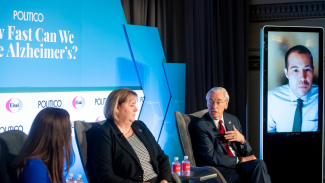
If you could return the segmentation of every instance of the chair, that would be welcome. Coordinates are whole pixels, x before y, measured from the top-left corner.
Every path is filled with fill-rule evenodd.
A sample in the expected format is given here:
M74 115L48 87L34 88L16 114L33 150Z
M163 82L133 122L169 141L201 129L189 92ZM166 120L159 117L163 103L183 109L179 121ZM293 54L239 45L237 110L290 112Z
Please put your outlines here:
M191 114L185 114L178 112L174 112L176 119L178 132L182 148L184 153L188 156L189 160L191 163L191 169L193 169L200 168L195 166L196 165L193 153L190 134L189 135L188 125L192 122L194 122L198 120L206 113L207 113L208 109L204 109L206 110L199 111ZM205 171L213 173L217 173L218 176L215 178L206 180L203 182L209 182L214 183L212 182L222 183L226 183L226 181L222 175L215 167L206 166L204 167L200 167L203 171Z
M93 174L91 170L91 166L87 161L88 153L87 155L88 148L89 148L87 144L90 142L92 134L95 128L103 124L106 121L87 123L89 122L76 121L74 122L75 136L76 140L81 159L82 163L87 179L89 183L96 183L98 182L96 178ZM173 173L172 174L173 178L175 179L176 183L181 183L181 181L177 175Z
M27 136L25 133L19 130L10 130L12 131L8 131L1 133L0 134L0 182L3 183L9 183L11 182L10 177L10 164L18 154Z
M76 141L80 156L84 171L85 171L86 176L89 183L96 183L98 182L96 178L93 174L91 170L91 164L87 162L88 154L88 143L90 143L91 137L95 128L103 124L106 121L94 122L89 122L75 121L74 124L75 135Z

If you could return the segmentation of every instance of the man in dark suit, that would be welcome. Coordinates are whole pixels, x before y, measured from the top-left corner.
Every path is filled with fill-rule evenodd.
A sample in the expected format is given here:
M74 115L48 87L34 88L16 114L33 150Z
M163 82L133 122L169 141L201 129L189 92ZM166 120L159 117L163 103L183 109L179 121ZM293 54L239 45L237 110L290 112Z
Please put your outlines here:
M267 172L266 166L263 160L256 159L254 155L249 156L252 149L242 134L242 129L238 118L223 111L228 108L229 96L226 90L221 87L215 87L208 92L206 98L207 102L208 112L199 120L189 125L189 130L191 137L195 159L198 166L212 166L217 168L221 172L228 183L237 182L246 182L255 183L271 182L270 177Z

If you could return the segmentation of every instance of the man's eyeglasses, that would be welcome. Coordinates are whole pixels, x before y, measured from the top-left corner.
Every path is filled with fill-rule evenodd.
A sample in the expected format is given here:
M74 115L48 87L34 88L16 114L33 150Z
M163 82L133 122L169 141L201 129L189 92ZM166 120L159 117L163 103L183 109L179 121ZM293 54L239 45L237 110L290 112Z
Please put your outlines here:
M216 104L218 106L219 106L225 102L226 101L219 101L215 102L211 100L209 100L208 105L212 106Z

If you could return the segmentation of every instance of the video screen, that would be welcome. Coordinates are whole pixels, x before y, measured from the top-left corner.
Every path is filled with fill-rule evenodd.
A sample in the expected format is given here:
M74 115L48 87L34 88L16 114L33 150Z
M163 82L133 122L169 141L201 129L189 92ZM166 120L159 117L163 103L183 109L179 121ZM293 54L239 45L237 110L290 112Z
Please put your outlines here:
M319 77L323 77L319 75L319 61L322 57L320 49L320 36L320 32L292 31L277 30L272 32L270 29L265 37L267 53L267 63L267 133L288 132L318 132L319 124L319 93Z

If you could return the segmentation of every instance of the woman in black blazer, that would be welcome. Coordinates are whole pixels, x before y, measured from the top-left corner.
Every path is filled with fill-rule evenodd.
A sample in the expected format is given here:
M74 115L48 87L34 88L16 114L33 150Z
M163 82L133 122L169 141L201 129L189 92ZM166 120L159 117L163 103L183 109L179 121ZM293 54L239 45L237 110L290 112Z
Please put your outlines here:
M138 182L163 183L172 182L173 180L171 173L170 164L168 159L150 131L142 121L135 121L135 113L137 112L136 101L137 94L129 89L123 88L112 91L105 102L104 113L107 120L106 122L95 130L91 140L90 149L90 159L92 172L99 183Z

